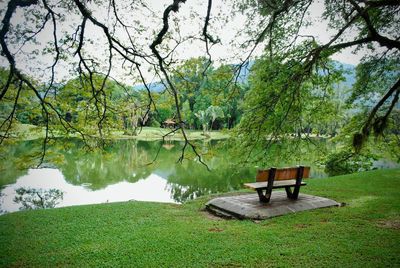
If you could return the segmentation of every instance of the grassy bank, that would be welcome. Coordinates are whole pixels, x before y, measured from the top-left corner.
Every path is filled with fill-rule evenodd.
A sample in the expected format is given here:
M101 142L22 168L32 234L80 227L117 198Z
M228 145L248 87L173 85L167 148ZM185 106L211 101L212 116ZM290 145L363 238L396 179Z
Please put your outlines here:
M124 131L120 131L116 130L112 132L111 138L120 139L135 139L148 141L157 140L161 140L163 136L172 131L168 128L148 127L144 127L137 130L137 135L128 135L124 134ZM41 127L36 126L27 124L21 124L15 123L13 127L10 132L10 136L17 139L26 140L30 140L37 139L45 137L45 129ZM192 130L186 129L185 131L189 140L194 140L213 139L213 140L229 138L228 130L220 131L208 131L204 136L202 130ZM167 136L166 140L178 140L176 141L184 140L183 136L180 131ZM79 135L71 134L69 136L76 137L80 137ZM65 137L65 134L59 134L59 137ZM52 134L57 136L57 131Z
M298 213L259 222L230 220L224 220L210 216L202 210L205 202L211 197L203 198L181 205L135 202L131 202L73 207L49 210L21 212L0 216L0 266L51 266L87 266L176 267L293 267L372 267L395 266L400 264L400 193L400 169L374 171L324 179L309 180L308 186L303 188L306 193L324 196L347 204L343 207L323 209Z
M163 136L171 131L171 129L166 128L148 127L144 127L140 130L138 130L138 134L135 136L124 135L123 132L115 132L115 138L133 138L141 140L160 140ZM225 139L230 137L227 131L208 131L204 136L202 130L192 130L186 129L185 131L189 140L216 139ZM172 134L167 137L168 140L184 140L183 136L180 131Z

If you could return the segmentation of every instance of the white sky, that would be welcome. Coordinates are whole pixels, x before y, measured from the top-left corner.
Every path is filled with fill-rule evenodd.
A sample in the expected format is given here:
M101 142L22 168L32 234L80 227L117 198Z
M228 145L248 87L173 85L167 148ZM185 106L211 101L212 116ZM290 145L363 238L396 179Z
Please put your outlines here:
M210 51L214 60L224 63L238 63L248 55L243 50L239 50L230 44L235 38L237 32L242 32L247 29L245 17L241 15L231 18L230 10L226 8L225 0L214 0L209 31L212 36L220 39L221 43L212 47ZM142 24L144 31L141 37L147 37L138 41L146 50L150 54L148 47L157 32L161 29L162 23L161 17L164 9L173 0L157 0L145 1L158 17L145 10L130 12L124 12L130 3L116 0L118 6L121 10L121 17L126 23L135 24L136 19ZM48 55L35 57L32 52L37 49L40 53L52 38L52 28L50 22L44 31L38 36L39 44L28 43L23 49L26 54L34 56L30 58L20 52L16 54L18 67L36 77L47 78L50 72L48 67L51 65L52 57ZM177 24L182 36L195 35L201 38L201 32L207 9L207 1L196 0L190 0L183 4L178 13L172 15L170 20L171 30L175 29L173 19L178 19ZM191 43L185 43L177 49L175 59L181 60L206 55L204 42L198 40ZM334 33L329 31L326 23L319 22L306 29L302 29L301 34L312 34L321 42L327 42ZM356 65L365 54L364 50L355 55L349 50L344 50L339 54L335 54L332 58L341 62ZM107 47L104 42L91 44L85 42L85 51L90 54L101 58L106 52ZM115 64L112 75L122 81L132 83L134 78L121 68L121 62ZM71 65L60 60L60 65L57 69L58 79L70 77ZM323 9L322 1L311 6L311 17L317 21ZM75 27L79 20L78 16L69 16L63 26L59 27L60 31L67 31L71 34L71 29L66 25L75 23ZM103 35L100 30L88 24L85 32L94 37ZM109 14L104 10L96 8L92 11L95 15L105 19ZM21 11L14 16L13 23L15 25L24 23L24 19ZM260 55L262 51L262 44L255 52L254 56ZM0 10L5 10L6 3L0 2ZM239 43L244 41L243 37L237 37L235 42ZM151 74L146 71L146 79L152 80ZM3 57L0 65L8 66ZM218 20L214 18L222 18L228 21ZM144 70L148 68L143 62ZM254 18L254 26L258 19Z

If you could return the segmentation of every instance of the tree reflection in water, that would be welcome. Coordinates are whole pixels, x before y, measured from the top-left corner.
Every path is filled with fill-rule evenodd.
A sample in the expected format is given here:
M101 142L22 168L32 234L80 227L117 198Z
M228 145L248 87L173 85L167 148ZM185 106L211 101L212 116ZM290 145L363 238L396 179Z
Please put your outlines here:
M117 140L108 143L104 150L98 150L90 151L84 150L83 142L77 139L60 139L49 146L44 165L57 168L62 174L68 183L77 186L83 186L92 191L98 191L115 184L123 182L132 183L147 179L153 175L166 180L166 187L163 191L168 191L173 200L180 203L206 194L236 190L241 188L242 183L253 180L257 167L284 166L302 164L311 165L314 173L319 172L318 176L326 175L314 163L327 151L327 143L323 141L319 142L319 147L301 146L295 146L288 144L279 144L271 148L270 155L257 164L238 164L238 153L232 152L233 145L223 141L197 141L196 145L202 153L204 160L212 171L208 171L196 158L193 153L187 152L185 160L182 165L177 163L183 143L178 141L169 141L164 144L160 141ZM41 140L17 142L2 149L2 155L7 155L7 161L0 162L0 187L14 183L18 178L27 173L27 169L36 165L34 156L41 150ZM295 153L291 152L293 148L299 148ZM153 161L159 150L157 160Z
M63 198L63 192L57 189L48 189L50 190L39 189L27 188L21 187L16 190L16 195L14 198L14 202L21 205L20 210L26 210L41 209L54 208Z

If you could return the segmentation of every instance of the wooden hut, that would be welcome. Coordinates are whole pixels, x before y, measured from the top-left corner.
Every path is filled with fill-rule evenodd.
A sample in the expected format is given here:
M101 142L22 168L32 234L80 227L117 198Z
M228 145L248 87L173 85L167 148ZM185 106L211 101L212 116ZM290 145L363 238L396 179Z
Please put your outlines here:
M174 128L176 127L176 123L175 120L171 119L166 119L163 123L163 127L166 128Z

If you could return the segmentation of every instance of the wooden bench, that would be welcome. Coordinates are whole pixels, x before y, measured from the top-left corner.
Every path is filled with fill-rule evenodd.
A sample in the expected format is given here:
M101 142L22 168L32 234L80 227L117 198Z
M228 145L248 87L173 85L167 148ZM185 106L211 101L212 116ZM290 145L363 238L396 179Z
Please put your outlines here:
M275 168L271 168L267 170L258 170L255 183L245 183L244 186L252 189L256 190L259 196L260 202L267 203L269 202L271 197L272 189L281 188L285 188L287 197L294 200L298 198L300 187L307 184L301 180L304 178L308 178L310 173L310 167L298 166L300 167L281 168L279 169ZM292 192L291 187L295 187Z

